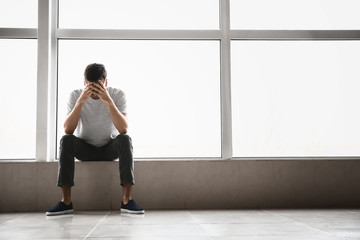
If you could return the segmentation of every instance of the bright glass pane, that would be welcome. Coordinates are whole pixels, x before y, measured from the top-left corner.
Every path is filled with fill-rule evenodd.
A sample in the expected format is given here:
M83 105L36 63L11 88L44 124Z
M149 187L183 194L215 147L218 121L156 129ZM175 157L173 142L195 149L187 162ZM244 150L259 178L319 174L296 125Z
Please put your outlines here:
M295 29L316 29L327 30L331 29L335 30L344 29L360 29L360 16L358 12L360 8L360 1L356 0L230 0L231 26L232 29L286 29L290 30Z
M120 88L126 93L128 104L128 116L130 127L128 134L133 138L134 156L138 158L177 157L220 157L221 153L219 75L219 41L137 41L115 40L59 40L58 94L58 139L64 134L62 125L66 116L66 102L71 90L83 87L83 73L86 66L93 62L103 63L107 68L109 86Z
M358 62L360 54L360 41L346 41L340 42L330 41L235 41L232 44L232 82L233 136L233 156L238 157L335 156L360 156L360 120L359 101L360 76Z
M38 0L1 0L0 3L1 14L0 15L0 28L37 28L38 16L37 17L38 11Z
M2 70L1 77L3 79L2 98L0 105L1 116L0 121L0 159L17 159L30 158L35 159L35 141L36 137L35 133L36 127L36 86L37 40L11 40L0 39L0 65Z
M59 0L59 28L66 28L104 29L219 29L219 0L128 0Z

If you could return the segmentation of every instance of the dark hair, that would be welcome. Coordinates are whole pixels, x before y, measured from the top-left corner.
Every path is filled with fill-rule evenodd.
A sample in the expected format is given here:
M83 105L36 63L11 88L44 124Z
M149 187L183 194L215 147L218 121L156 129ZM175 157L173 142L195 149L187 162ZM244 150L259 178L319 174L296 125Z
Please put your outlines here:
M85 79L91 82L96 82L101 79L106 79L107 75L107 73L104 65L103 64L91 63L93 64L89 64L86 68L84 74Z

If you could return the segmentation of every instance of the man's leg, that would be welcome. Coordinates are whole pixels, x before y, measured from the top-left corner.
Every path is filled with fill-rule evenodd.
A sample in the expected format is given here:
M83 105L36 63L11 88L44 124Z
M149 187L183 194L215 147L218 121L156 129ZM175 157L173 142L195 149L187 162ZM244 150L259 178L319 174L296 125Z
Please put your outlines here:
M115 139L117 143L118 154L119 162L119 166L120 178L121 184L123 188L123 203L127 205L128 201L132 199L131 195L132 185L135 183L134 178L134 170L133 151L132 142L131 138L127 135L123 134L119 134Z
M125 134L119 134L116 138L111 141L105 146L104 153L106 156L103 157L106 159L110 159L112 160L119 159L120 184L123 188L123 198L126 203L131 199L131 189L135 182L134 179L134 171L133 150L131 138Z
M64 135L60 142L60 156L59 163L58 186L62 188L62 201L67 204L71 202L71 187L74 186L74 159L75 157L81 160L89 161L94 160L113 160L119 158L119 167L121 183L123 187L123 198L125 205L131 198L131 189L134 182L134 173L133 150L131 139L128 135L119 135L113 140L103 147L97 148L88 144L81 139L73 135ZM100 156L103 151L104 156Z
M69 186L65 186L65 185L61 187L62 193L62 200L60 200L66 204L66 205L70 205L72 201L71 200L71 187Z
M123 187L123 200L121 206L121 212L130 213L145 213L144 209L136 204L131 195L132 185L135 184L134 177L134 171L133 150L131 138L127 135L120 134L114 139L118 142L119 158L119 168L120 172L121 184Z
M58 186L62 188L62 200L66 203L71 201L71 187L74 186L74 162L75 158L80 160L89 161L96 160L98 157L98 148L91 145L87 143L83 140L73 135L64 135L60 142L59 170L58 171Z
M56 215L68 213L72 213L73 209L71 201L71 188L74 184L73 180L74 178L74 157L76 153L76 146L77 138L72 135L64 135L60 142L60 156L58 168L58 186L61 187L62 193L62 200L54 207L46 212L46 215Z
M71 188L74 184L74 158L76 154L76 150L77 140L74 135L64 135L60 142L60 153L58 173L58 186L61 187L62 193L62 202L68 205L71 203Z
M131 191L132 193L132 187L135 183L134 178L134 171L133 150L131 138L125 134L120 134L106 146L106 152L114 159L119 158L120 183L123 188L123 197L121 210L123 211L126 207L125 211L133 213L145 213L144 209L136 205L135 201L132 200Z
M128 184L124 184L123 187L123 198L122 202L125 204L126 204L130 201L128 200L132 200L131 194L132 188L132 184L126 183Z
M61 187L62 196L62 200L53 208L48 211L46 215L52 215L63 214L62 209L66 209L65 212L72 210L71 195L71 187L74 186L74 163L75 157L79 159L90 160L95 155L96 151L96 147L92 146L81 139L73 135L64 135L61 140L60 143L59 170L58 168L58 186Z

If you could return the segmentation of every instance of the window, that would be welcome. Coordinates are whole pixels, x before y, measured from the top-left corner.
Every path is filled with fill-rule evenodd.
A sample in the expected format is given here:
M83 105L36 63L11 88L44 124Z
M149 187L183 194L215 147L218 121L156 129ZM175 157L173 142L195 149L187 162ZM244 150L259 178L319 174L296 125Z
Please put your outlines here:
M7 85L2 88L2 101L0 101L1 116L0 133L0 144L1 148L0 155L0 159L35 159L35 143L36 137L35 133L36 127L36 68L36 60L37 44L36 40L11 39L0 39L0 52L2 53L0 57L0 63L2 71L2 79Z
M358 67L358 57L360 53L360 41L232 41L232 90L233 122L233 142L234 156L244 157L335 156L360 156L360 125L360 111L357 110L360 97L357 92L360 87Z
M272 0L231 0L230 4L231 16L231 29L259 29L264 30L281 29L292 30L296 29L309 30L328 30L359 29L360 25L360 19L357 11L360 7L360 2L356 0Z
M138 158L171 157L220 157L221 153L219 77L219 41L137 41L115 40L60 40L59 45L59 96L58 140L64 134L62 125L66 116L66 103L71 90L83 87L83 73L86 66L92 62L102 62L108 70L108 82L109 86L120 88L126 93L128 102L128 116L130 120L130 128L128 134L133 138L134 156Z
M0 18L0 64L2 73L1 77L5 85L2 89L2 100L0 104L1 117L0 124L0 159L35 159L36 141L36 95L37 83L36 79L37 73L37 45L35 28L37 28L38 0L15 0L13 1L0 1L0 7L1 11Z
M0 3L1 14L0 15L0 28L37 28L37 24L38 0L2 0Z
M83 73L86 65L92 62L104 63L107 68L109 85L123 89L127 96L130 125L129 134L133 140L135 158L142 159L230 159L254 157L259 158L299 157L303 158L324 157L358 157L360 153L360 128L356 125L360 121L356 103L360 100L356 91L358 87L357 57L360 53L360 34L359 1L355 0L137 0L130 1L122 0L60 0L48 1L26 0L9 0L0 2L2 13L0 17L0 62L6 71L4 77L20 88L16 96L7 91L3 93L4 97L15 100L11 106L4 101L1 105L2 116L0 134L0 159L16 159L35 158L39 161L56 159L59 140L62 136L68 96L71 90L83 87ZM27 110L26 123L16 110L20 107ZM22 151L16 151L21 144Z
M66 28L105 29L219 29L219 4L218 0L135 0L130 1L124 0L103 0L100 2L96 0L59 0L59 28Z

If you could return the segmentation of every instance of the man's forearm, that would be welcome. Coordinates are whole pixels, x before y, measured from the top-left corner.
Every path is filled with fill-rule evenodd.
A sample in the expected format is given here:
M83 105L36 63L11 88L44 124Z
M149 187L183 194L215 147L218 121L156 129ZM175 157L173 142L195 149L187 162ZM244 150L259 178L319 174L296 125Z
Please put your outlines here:
M64 130L66 134L73 134L77 126L78 122L80 118L81 111L83 104L84 103L78 102L77 101L74 108L72 111L68 116L64 123Z
M119 132L119 133L124 134L126 134L127 133L128 125L127 119L125 115L120 112L112 100L111 102L107 103L107 106L112 119L114 125Z

